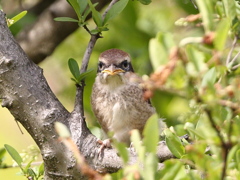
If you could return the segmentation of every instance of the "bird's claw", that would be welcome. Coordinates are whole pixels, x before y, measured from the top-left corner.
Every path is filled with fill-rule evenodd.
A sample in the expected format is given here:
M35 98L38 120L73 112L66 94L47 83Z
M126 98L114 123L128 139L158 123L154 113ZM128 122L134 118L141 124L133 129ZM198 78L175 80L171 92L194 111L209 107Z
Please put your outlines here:
M112 147L111 144L111 140L110 139L106 139L102 141L103 140L98 139L97 142L101 145L97 152L99 156L101 153L102 153L104 148L111 148Z

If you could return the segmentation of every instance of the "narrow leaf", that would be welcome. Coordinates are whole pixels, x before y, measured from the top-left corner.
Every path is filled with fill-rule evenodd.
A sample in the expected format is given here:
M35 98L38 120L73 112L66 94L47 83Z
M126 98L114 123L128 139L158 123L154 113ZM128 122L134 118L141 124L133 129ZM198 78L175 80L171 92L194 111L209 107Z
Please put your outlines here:
M184 130L185 128L188 132L189 130L189 133L191 133L196 136L200 139L205 139L205 137L201 134L199 133L201 132L199 132L195 129L189 126L185 125Z
M71 72L75 79L78 79L79 75L80 77L80 72L78 64L76 60L72 58L70 58L68 62L68 65Z
M203 21L203 25L206 32L209 32L213 30L213 24L214 26L213 19L213 2L209 0L198 0L196 1L199 9L202 16Z
M169 149L172 153L172 154L178 158L181 158L185 153L185 149L180 140L179 137L175 136L177 135L175 134L168 129L165 129L164 132L166 136L166 143Z
M158 116L157 114L153 114L148 120L145 126L143 133L144 136L143 143L146 148L146 152L151 152L155 154L156 152L156 148L159 141L159 135L158 120Z
M214 85L214 84L216 81L217 77L216 68L214 67L212 68L204 75L201 86L204 87L208 86L209 85Z
M133 143L133 147L134 147L137 153L140 160L143 161L144 161L145 151L144 147L141 145L141 139L140 134L138 130L135 129L131 131L131 142Z
M222 0L224 9L226 16L227 17L228 17L231 23L232 19L233 21L237 13L236 2L235 0Z
M39 167L38 172L38 176L42 176L44 173L44 163L42 163Z
M56 21L67 22L80 22L78 20L68 17L58 17L53 19Z
M23 161L21 157L17 151L11 146L7 144L4 145L4 146L7 151L13 159L18 165L20 167L22 167L21 164Z
M91 10L93 19L95 23L98 27L101 27L103 23L102 17L100 13L96 10L94 6L90 0L88 0L88 3Z
M90 69L86 71L87 72L82 73L78 76L77 81L79 82L87 77L94 69Z
M80 8L78 3L77 0L67 0L67 1L73 8L78 17L79 20L81 20Z
M0 151L0 163L1 161L1 160L4 156L6 152L7 151L3 148L1 148Z
M126 162L127 164L128 160L129 156L128 158L128 152L125 144L120 142L114 142L114 145L118 151L118 152L122 158L125 164Z
M12 18L11 19L9 22L11 23L7 25L9 26L9 27L24 17L27 13L27 11L22 11L22 12L18 14Z
M88 4L89 3L85 0L77 0L78 4L80 8L80 14L82 14L86 8Z
M112 6L112 7L107 13L104 20L103 24L105 24L111 19L115 17L121 13L128 3L129 0L121 0L119 1Z
M225 48L225 44L228 36L228 33L230 29L230 24L228 19L222 19L218 25L216 33L214 40L214 46L215 46L217 50L221 51Z

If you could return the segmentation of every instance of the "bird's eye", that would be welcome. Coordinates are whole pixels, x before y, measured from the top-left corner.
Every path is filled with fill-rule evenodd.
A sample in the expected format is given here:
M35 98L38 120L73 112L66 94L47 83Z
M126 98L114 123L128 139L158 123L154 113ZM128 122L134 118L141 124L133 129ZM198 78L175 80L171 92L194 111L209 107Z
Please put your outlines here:
M125 60L121 63L122 67L123 68L125 69L129 67L129 62L126 60Z
M101 72L104 68L104 63L103 62L99 62L98 67L98 68Z

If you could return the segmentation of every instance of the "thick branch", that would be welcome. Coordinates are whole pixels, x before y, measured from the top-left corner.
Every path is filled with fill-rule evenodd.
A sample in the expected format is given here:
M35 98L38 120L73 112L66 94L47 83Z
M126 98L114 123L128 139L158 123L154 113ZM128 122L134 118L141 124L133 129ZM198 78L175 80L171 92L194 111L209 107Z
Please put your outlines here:
M26 129L39 147L41 151L45 166L45 179L84 179L75 163L75 159L72 154L62 143L58 142L58 136L54 129L54 123L58 121L66 125L70 130L72 138L77 145L80 151L84 156L89 165L100 172L115 172L121 168L122 168L122 162L115 149L105 149L101 158L95 154L100 146L97 142L96 137L91 134L86 125L84 120L79 113L75 112L70 114L63 106L55 96L49 87L42 73L42 69L32 62L28 58L24 52L14 39L7 26L5 19L4 13L0 10L0 97L2 100L2 106L8 108L16 120L18 120ZM162 144L159 150L164 152L159 153L161 161L172 156L168 149L165 152L166 145ZM129 149L130 158L132 163L136 162L136 154Z

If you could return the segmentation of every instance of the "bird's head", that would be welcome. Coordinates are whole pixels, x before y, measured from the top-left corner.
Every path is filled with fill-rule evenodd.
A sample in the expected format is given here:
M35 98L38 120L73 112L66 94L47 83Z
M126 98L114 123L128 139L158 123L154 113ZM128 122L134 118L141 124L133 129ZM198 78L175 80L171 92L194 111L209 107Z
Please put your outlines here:
M121 50L117 49L109 49L111 50L104 51L104 52L100 54L98 66L98 71L97 69L98 75L103 82L107 82L112 80L111 79L114 81L119 81L117 80L124 81L124 76L125 76L130 72L134 72L133 68L131 64L131 60L129 54Z

